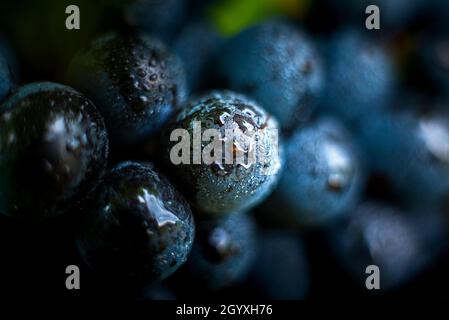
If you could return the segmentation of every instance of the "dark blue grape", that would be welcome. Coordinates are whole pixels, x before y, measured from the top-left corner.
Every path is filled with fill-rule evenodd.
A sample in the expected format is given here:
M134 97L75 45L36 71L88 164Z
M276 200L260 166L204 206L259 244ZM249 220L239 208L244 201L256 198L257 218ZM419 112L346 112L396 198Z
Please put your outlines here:
M362 116L378 112L386 107L395 90L396 76L392 59L384 49L355 29L346 29L336 34L330 41L327 48L327 55L326 60L328 69L327 74L328 75L324 97L322 104L325 109L344 119L352 125L357 124Z
M284 230L282 231L265 231L260 238L260 243L258 251L258 255L255 261L253 270L251 273L251 281L255 287L266 299L283 300L297 300L306 298L309 288L309 267L304 248L299 238L290 232Z
M373 171L385 175L397 192L403 199L416 203L420 203L438 200L449 193L449 114L441 109L422 113L407 111L388 112L364 119L363 125L360 129L359 134L361 145L365 147L365 153L370 162ZM428 106L432 108L433 104Z
M187 98L185 76L181 62L158 40L142 35L123 36L119 35L108 35L94 42L88 52L78 55L72 63L69 77L74 86L89 94L103 115L111 136L111 142L118 145L138 143L150 136L158 132L165 123Z
M189 24L184 28L175 40L173 46L174 50L182 60L186 71L187 83L191 91L195 92L203 86L206 79L206 74L211 66L211 62L213 58L218 52L223 40L213 28L211 25L203 21L202 21Z
M391 32L401 30L410 25L427 6L432 0L349 0L337 1L328 0L324 1L329 4L333 14L338 15L341 21L347 23L349 21L356 23L364 27L365 21L368 16L365 12L367 7L371 5L377 5L380 11L380 23L381 31Z
M226 87L253 97L268 111L278 119L282 127L288 129L308 117L322 91L323 83L323 73L321 60L314 46L304 33L293 25L279 20L274 20L249 28L233 38L226 44L220 53L217 68L218 76Z
M187 0L131 0L123 8L123 14L126 21L129 25L140 28L165 40L169 40L179 28L186 16L186 14L189 4Z
M429 210L421 213L405 212L381 203L369 202L360 205L346 221L341 223L332 230L330 240L337 256L341 262L363 288L365 284L365 280L368 276L365 272L366 267L370 265L378 265L380 272L380 284L382 289L392 289L405 283L413 276L422 271L441 252L445 229L442 217L436 212Z
M190 256L187 263L189 274L194 281L199 285L210 290L216 290L225 288L237 283L244 278L250 269L256 255L256 229L253 219L245 213L229 213L229 215L219 218L211 218L198 221L197 232L197 236Z
M142 284L163 279L169 276L174 272L185 262L190 251L194 238L194 221L189 206L182 196L176 191L168 180L154 169L152 165L132 162L127 162L118 165L107 175L99 187L95 197L87 207L88 217L83 230L78 237L77 243L81 254L87 264L94 270L105 275L111 275L119 281L129 281Z
M354 141L344 127L337 120L330 118L325 118L296 130L287 142L285 147L286 161L283 173L279 182L278 187L266 203L261 207L273 218L292 222L296 224L309 225L323 224L343 215L355 205L360 197L364 176L364 172L360 157Z
M225 214L232 211L246 210L261 202L271 192L277 181L282 165L277 140L277 122L254 102L241 95L226 91L220 92L216 91L205 95L193 101L179 113L175 120L165 131L163 144L167 145L165 152L174 174L180 181L180 186L196 208L202 211L212 214ZM192 146L195 140L193 127L195 123L200 123L202 135L208 129L214 129L222 136L216 138L221 139L222 152L211 157L212 163L205 162L203 157L207 146L212 144L215 138L201 142L198 148ZM188 141L187 151L191 153L187 157L187 163L174 164L172 158L185 153L175 146L183 145L183 141ZM181 140L170 141L170 135L178 129L186 129L190 137L189 140ZM194 148L200 151L199 163L195 163ZM225 130L229 130L234 134L232 139ZM238 153L243 157L238 162ZM226 163L229 158L231 163ZM227 138L228 144L224 143Z
M87 194L97 183L106 165L108 150L108 138L102 118L92 103L82 95L69 87L52 83L33 83L21 88L0 107L0 211L10 216L36 220L40 220L61 214Z

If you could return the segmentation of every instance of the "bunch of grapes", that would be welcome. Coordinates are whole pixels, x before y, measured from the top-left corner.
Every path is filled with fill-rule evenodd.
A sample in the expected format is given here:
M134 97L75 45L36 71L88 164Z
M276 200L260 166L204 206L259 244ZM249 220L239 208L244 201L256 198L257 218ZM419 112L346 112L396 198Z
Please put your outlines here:
M124 0L110 1L80 1L81 30L66 30L64 25L66 1L29 1L2 1L0 13L0 234L1 274L14 274L5 281L11 292L21 293L21 287L48 288L44 296L58 297L64 282L64 266L77 265L81 271L83 288L78 295L65 292L61 297L126 301L196 297L257 297L267 299L303 299L343 293L352 296L374 292L366 289L367 267L374 265L379 269L382 295L403 294L409 286L415 294L434 284L448 255L449 139L449 39L446 1L281 0L251 1ZM365 8L372 3L380 7L380 30L365 29ZM248 163L236 161L239 152L248 157L251 151L264 158ZM200 156L212 145L221 147L209 153L212 162ZM37 273L26 278L23 274L31 264ZM179 146L181 135L189 144Z

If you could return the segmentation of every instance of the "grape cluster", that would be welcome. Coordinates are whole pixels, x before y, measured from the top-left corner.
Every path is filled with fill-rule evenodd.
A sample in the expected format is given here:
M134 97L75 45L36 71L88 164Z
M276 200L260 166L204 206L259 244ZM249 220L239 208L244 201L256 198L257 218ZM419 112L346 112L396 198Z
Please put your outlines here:
M20 5L8 0L0 5L0 254L18 262L0 267L0 273L21 276L19 264L42 256L47 281L59 266L77 263L87 284L82 298L126 301L199 297L257 297L267 299L299 299L337 294L357 295L365 289L366 268L371 265L379 267L383 294L401 294L421 276L428 287L436 281L430 274L442 272L435 266L448 264L449 134L449 39L446 1L402 1L300 1L270 0L272 13L255 9L239 32L228 34L235 26L224 29L216 10L232 15L232 1L143 0L139 1L84 1L82 31L68 31L51 19L42 22L40 43L32 25L18 25L16 21L46 9L52 17L51 0L25 1ZM364 8L371 3L381 7L382 30L366 30ZM58 277L47 286L55 297L62 286ZM247 162L235 161L240 153ZM247 161L254 152L256 162ZM419 283L414 292L424 290Z

